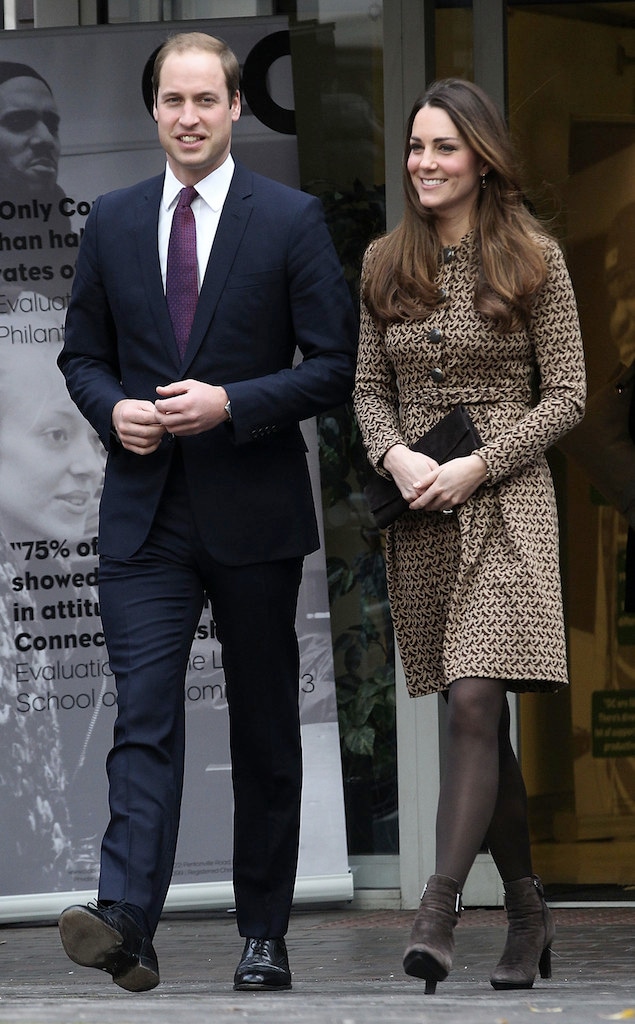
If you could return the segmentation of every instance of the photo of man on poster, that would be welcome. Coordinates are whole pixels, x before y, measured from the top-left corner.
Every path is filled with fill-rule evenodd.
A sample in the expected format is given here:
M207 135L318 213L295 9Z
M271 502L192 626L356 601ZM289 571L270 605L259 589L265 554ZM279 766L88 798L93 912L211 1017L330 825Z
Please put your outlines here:
M1 292L13 294L32 290L42 295L57 296L66 292L67 287L59 272L69 262L64 250L71 223L64 211L64 192L58 183L60 114L50 86L34 67L20 62L0 61L0 241L2 256Z

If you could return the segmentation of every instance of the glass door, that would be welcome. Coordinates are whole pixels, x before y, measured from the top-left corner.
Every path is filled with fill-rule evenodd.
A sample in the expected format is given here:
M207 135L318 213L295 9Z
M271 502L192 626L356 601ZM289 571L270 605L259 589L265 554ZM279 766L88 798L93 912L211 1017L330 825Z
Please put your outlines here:
M551 459L559 496L562 536L562 553L572 686L551 701L528 695L521 700L521 752L530 801L536 870L561 895L580 886L606 897L635 882L635 616L624 612L625 559L628 521L607 499L627 501L628 489L635 486L635 449L627 435L627 406L607 384L618 364L631 365L635 356L635 9L633 3L512 4L508 9L509 118L529 176L531 200L550 224L565 250L577 295L585 345L590 396L586 435L581 435L575 460L554 449ZM619 452L610 445L616 417L621 420L624 439Z

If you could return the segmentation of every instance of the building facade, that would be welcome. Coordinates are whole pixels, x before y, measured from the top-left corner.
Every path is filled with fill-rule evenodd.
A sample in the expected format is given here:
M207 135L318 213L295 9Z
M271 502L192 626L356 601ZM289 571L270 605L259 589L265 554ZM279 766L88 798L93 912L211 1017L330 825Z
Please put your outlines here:
M433 78L460 76L480 83L504 109L524 163L529 198L559 238L568 260L579 302L591 395L601 390L618 362L628 365L635 355L635 217L635 2L513 2L495 0L183 0L4 0L4 32L163 22L167 31L204 19L211 33L218 19L288 19L288 39L266 68L274 110L277 75L292 75L294 111L277 110L297 139L300 187L320 195L352 293L357 298L361 256L368 241L400 219L403 128L413 100ZM529 796L536 871L563 894L577 886L629 886L635 881L635 619L622 612L627 521L600 496L580 463L556 449L550 455L560 506L563 574L572 686L553 699L525 696L512 705ZM357 898L368 905L416 906L422 881L433 869L435 808L442 751L439 740L441 708L434 697L409 702L395 653L383 575L382 536L373 528L361 496L366 465L350 408L334 410L319 423L322 499L349 851ZM500 903L502 890L489 856L483 850L466 886L465 901L476 903Z

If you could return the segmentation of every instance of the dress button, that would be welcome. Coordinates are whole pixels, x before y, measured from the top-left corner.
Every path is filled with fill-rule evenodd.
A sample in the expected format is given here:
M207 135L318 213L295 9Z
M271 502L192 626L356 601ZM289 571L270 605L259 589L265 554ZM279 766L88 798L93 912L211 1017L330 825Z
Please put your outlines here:
M431 343L436 344L441 343L443 335L441 331L437 328L432 328L428 333L428 338Z
M430 372L430 378L436 383L440 383L444 381L445 375L441 368L435 367Z
M444 247L443 252L443 262L446 264L450 263L454 258L455 252L453 247Z
M447 300L448 294L446 289L441 286L438 290L438 302L441 303Z

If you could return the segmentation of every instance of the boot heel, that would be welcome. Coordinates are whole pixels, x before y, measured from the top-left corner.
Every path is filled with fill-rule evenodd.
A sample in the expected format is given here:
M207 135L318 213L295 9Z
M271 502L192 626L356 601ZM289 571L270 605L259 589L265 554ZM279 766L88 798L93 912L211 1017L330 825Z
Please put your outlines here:
M551 958L551 946L546 946L542 952L539 961L539 971L541 979L551 979L552 975Z
M434 995L436 991L437 981L432 979L427 979L425 983L425 988L424 995Z

